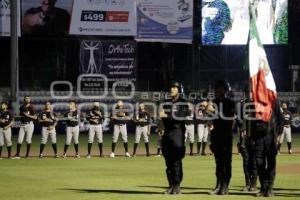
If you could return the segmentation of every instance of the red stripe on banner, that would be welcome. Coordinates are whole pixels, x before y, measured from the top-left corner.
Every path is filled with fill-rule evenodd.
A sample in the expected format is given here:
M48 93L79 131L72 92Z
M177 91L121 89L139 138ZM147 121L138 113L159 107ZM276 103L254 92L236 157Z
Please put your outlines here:
M263 69L260 69L256 75L252 77L251 78L252 97L254 102L255 102L256 118L260 119L266 122L270 121L275 100L276 100L277 96L276 92L271 90L267 88L266 84L265 73Z
M106 14L106 20L104 21L109 22L128 22L129 16L129 12L127 11L108 11Z

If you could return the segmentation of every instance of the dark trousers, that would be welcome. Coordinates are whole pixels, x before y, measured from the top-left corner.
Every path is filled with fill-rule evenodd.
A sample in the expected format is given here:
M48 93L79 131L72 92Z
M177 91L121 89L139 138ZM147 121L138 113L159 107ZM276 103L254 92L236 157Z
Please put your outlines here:
M229 184L231 178L232 166L231 167L232 159L232 139L228 139L226 140L218 138L214 138L211 145L211 149L214 154L216 166L216 172L215 172L217 179L228 184Z
M254 154L255 150L255 146L253 142L250 138L244 138L240 147L239 150L242 156L243 160L243 167L245 178L247 184L250 184L250 179L256 179L257 175L257 171L255 155Z
M259 179L262 186L266 185L270 185L273 186L274 178L275 180L276 168L276 157L277 153L276 144L276 138L272 131L265 131L267 132L258 133L253 137L255 145L255 158L256 160Z
M162 153L164 157L166 166L166 173L169 184L169 186L180 185L180 182L181 184L183 178L183 174L182 161L185 155L184 137L181 136L185 136L180 132L181 133L176 133L171 137L164 137L162 141Z

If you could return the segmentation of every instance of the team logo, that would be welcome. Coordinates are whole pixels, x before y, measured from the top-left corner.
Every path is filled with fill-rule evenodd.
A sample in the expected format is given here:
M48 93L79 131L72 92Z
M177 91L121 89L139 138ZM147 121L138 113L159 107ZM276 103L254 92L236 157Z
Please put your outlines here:
M192 15L186 13L188 13L190 9L190 4L188 3L184 0L178 0L177 5L178 5L177 7L179 11L180 11L182 15L176 19L179 20L177 21L184 22L192 18Z
M10 7L10 0L0 0L0 9L9 9Z
M101 42L100 41L84 40L81 42L80 51L80 58L81 72L85 74L100 74L103 62L103 47Z

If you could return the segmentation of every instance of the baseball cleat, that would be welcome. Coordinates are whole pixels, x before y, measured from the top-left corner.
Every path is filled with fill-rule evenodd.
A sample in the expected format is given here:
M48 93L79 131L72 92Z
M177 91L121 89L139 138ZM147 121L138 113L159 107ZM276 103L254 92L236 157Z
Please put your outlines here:
M161 155L155 155L155 157L161 157Z
M54 158L59 158L59 156L58 155L54 155Z
M131 157L129 153L127 151L125 154L125 157Z
M67 158L67 155L65 154L64 153L62 157L64 158Z
M86 158L89 159L92 157L89 155L87 155Z
M80 158L80 156L81 155L77 154L76 153L75 158Z
M114 158L115 156L114 152L113 154L112 152L110 155L111 158Z
M289 150L288 153L291 154L292 154L292 150Z
M12 159L21 159L21 157L20 156L16 156Z
M44 156L45 155L41 154L40 153L39 158L44 158Z

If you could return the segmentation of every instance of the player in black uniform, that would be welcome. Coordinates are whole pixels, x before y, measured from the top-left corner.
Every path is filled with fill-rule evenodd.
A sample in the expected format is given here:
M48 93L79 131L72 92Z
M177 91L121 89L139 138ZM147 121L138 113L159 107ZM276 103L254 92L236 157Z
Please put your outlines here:
M135 157L137 148L140 141L141 136L143 135L145 144L146 152L146 156L148 157L150 156L149 145L150 126L150 114L146 111L145 107L146 106L142 103L139 104L139 109L135 116L134 117L134 121L136 125L135 140L133 152L133 155L131 156Z
M174 82L170 88L171 99L166 101L163 105L159 115L161 119L161 130L164 130L164 133L162 137L162 152L165 160L166 166L166 173L169 184L169 187L165 193L168 194L180 194L181 192L180 186L183 176L182 161L185 155L185 121L190 113L189 109L188 104L179 94L183 92L182 87L178 82Z
M281 145L282 145L284 138L285 136L286 138L288 149L288 153L291 154L292 154L292 142L291 131L292 119L292 115L290 111L288 109L287 103L283 102L281 107L284 119L284 123L283 132L278 139L278 143L277 148L278 154L280 154Z
M64 116L66 119L66 127L67 125L66 132L66 142L64 148L63 158L66 158L67 155L66 155L68 148L71 143L72 138L73 138L75 151L76 154L75 155L76 158L80 158L79 151L79 115L76 107L76 103L73 101L72 100L69 104L70 109Z
M2 149L5 143L6 145L8 154L8 158L11 158L11 148L12 144L11 137L11 127L13 123L13 117L11 113L7 110L8 108L8 106L6 102L1 102L0 107L0 159L2 159Z
M91 150L94 139L95 133L96 135L96 136L100 153L100 157L103 157L103 133L102 128L103 116L104 118L103 112L100 108L100 104L97 102L95 102L93 107L88 114L87 118L89 122L90 126L89 130L88 147L88 153L87 158L90 158L91 156Z
M216 175L217 181L215 189L210 192L210 194L215 195L224 195L228 194L228 189L231 177L232 168L231 164L232 160L232 141L233 137L232 132L233 125L235 112L235 103L227 97L227 92L230 91L230 87L228 83L224 80L218 80L215 84L215 94L216 98L213 101L216 107L215 110L218 115L216 119L213 120L213 126L214 128L211 132L211 143L210 148L213 153L215 158L216 168Z
M126 124L129 119L129 114L128 110L124 105L123 101L119 100L114 110L113 111L111 118L113 125L112 151L110 155L111 159L115 157L115 153L114 153L117 141L118 141L119 134L121 133L122 138L125 151L125 157L131 157L128 151L128 143L127 130L127 126Z
M49 136L50 135L52 143L52 147L54 152L54 157L56 158L60 157L57 154L56 134L56 132L55 128L57 124L57 119L52 112L51 108L51 104L50 102L46 102L44 111L39 114L38 121L41 123L42 127L42 135L40 147L40 153L39 157L42 158L44 157L43 152Z
M32 141L32 137L34 129L34 121L37 120L37 116L35 115L35 111L33 106L32 106L30 97L29 96L25 96L23 105L20 107L21 125L19 131L18 141L17 146L17 151L15 157L14 155L14 159L20 159L20 154L21 146L23 142L25 134L26 134L27 149L25 158L28 158L30 153L31 145Z

